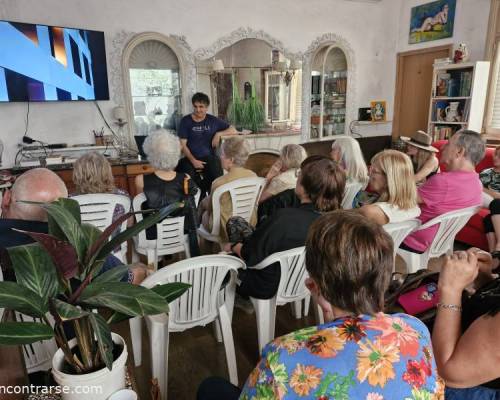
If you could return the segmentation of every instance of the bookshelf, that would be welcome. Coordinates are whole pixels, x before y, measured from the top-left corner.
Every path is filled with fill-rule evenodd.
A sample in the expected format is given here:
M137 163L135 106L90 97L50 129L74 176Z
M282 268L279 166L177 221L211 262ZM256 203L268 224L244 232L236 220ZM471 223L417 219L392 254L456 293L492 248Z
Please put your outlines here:
M486 98L490 63L485 61L451 64L434 64L428 123L428 133L433 136L433 141L447 139L456 131L460 129L468 129L481 132Z

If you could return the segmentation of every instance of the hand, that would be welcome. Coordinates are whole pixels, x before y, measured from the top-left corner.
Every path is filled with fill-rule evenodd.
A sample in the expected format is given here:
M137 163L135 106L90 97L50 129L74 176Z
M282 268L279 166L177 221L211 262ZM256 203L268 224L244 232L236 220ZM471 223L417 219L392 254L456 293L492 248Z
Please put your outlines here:
M446 256L446 260L439 277L439 283L438 283L440 291L448 291L457 293L461 293L464 289L466 287L473 282L478 274L478 258L476 252L470 250L468 251L459 251L454 253L450 256Z
M272 179L280 173L282 168L282 164L281 159L278 159L273 165L270 169L268 173L266 175L266 180L270 180Z
M191 163L196 170L200 170L204 169L204 165L207 163L196 159L193 159Z
M220 143L220 139L221 135L219 131L218 133L215 134L212 140L212 148L214 148L214 149L218 147Z
M491 274L492 273L493 265L493 259L490 253L487 252L478 248L473 247L473 248L468 249L468 252L472 252L476 255L479 271L487 274Z

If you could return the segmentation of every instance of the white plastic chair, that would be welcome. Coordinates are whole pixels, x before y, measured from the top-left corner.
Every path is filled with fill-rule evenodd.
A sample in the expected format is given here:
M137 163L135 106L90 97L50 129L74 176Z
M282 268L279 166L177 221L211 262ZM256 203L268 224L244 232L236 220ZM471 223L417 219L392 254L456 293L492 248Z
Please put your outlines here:
M236 359L231 324L230 311L234 305L235 280L238 269L246 267L241 259L227 255L208 255L183 260L159 270L144 280L141 285L149 288L169 282L182 282L192 284L191 288L179 298L170 304L170 311L168 315L163 314L145 317L150 336L152 367L152 376L158 378L160 388L165 400L167 392L168 360L169 332L180 332L196 326L203 326L212 322L220 323L225 348L230 380L232 384L238 385ZM142 342L141 317L131 319L130 325L133 351L136 367L142 363ZM221 286L227 272L231 272L231 278L224 288L225 296L221 296Z
M262 192L265 182L264 178L255 177L238 179L223 185L216 189L212 195L212 216L213 220L211 233L202 226L198 229L198 234L205 239L212 242L220 243L220 198L224 193L229 192L232 203L232 216L240 216L249 222L252 215L256 209L258 200Z
M407 236L421 225L421 222L417 219L412 219L397 223L390 223L383 225L384 230L390 235L393 241L394 249L394 257L396 257L399 247L403 241ZM394 271L394 265L393 267L393 273Z
M415 253L398 248L397 252L406 262L408 273L411 273L423 268L427 268L429 259L453 252L453 246L455 237L459 231L463 228L473 214L474 215L481 207L475 206L449 212L436 217L422 225L414 231L416 232L433 226L439 224L437 232L429 248L422 254Z
M364 187L363 183L357 182L358 181L355 181L351 182L347 182L345 186L345 189L341 205L343 209L352 209L352 204L355 197L358 192Z
M71 197L79 203L81 212L81 218L82 222L89 223L102 230L105 230L108 226L112 224L114 210L117 205L121 205L127 214L131 207L131 201L128 196L115 194L86 194ZM120 251L114 254L121 261L126 264L127 243L125 242L120 245ZM127 225L127 221L124 221L120 226L120 231L126 230Z
M148 264L153 264L156 272L158 264L158 259L165 255L174 254L181 252L185 252L186 258L190 258L189 242L188 235L184 233L184 226L185 216L179 217L169 217L156 224L157 240L147 240L145 230L142 230L139 234L134 237L135 253L139 254L146 255ZM142 204L146 201L146 197L144 193L140 193L133 198L133 209L140 212ZM143 215L139 213L135 215L137 223L143 220ZM134 253L134 261L138 261L138 257Z
M276 253L267 257L260 263L250 269L263 269L276 262L280 263L281 275L279 286L276 294L273 298L265 300L251 297L250 298L256 312L259 348L260 351L270 341L274 339L275 330L276 306L292 302L294 303L296 316L300 315L301 301L306 299L305 314L307 314L308 302L310 294L305 285L305 280L308 276L305 267L305 246L296 248Z

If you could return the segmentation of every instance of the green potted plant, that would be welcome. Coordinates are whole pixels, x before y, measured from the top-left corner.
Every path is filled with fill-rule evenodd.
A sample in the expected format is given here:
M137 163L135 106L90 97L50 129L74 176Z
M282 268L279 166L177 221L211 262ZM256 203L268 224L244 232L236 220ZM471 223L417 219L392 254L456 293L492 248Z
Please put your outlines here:
M244 104L241 99L239 94L238 85L236 79L234 71L232 74L232 98L230 103L228 107L227 116L228 122L234 126L238 130L242 130L244 121L243 120Z
M265 121L265 112L263 104L260 100L256 95L255 82L252 82L251 89L251 94L249 98L245 100L242 114L243 127L250 130L255 133L259 131L264 125Z
M182 204L176 203L164 208L112 238L115 229L132 214L126 214L118 219L103 232L89 224L81 223L79 204L72 199L60 199L50 204L42 204L48 215L48 234L24 232L34 239L36 243L9 248L8 251L17 282L0 282L0 308L10 309L35 318L42 322L0 322L0 345L23 345L54 338L59 349L53 359L53 374L57 383L69 386L87 385L103 387L101 393L91 395L94 400L104 400L112 393L124 386L126 353L125 340L112 332L108 324L132 317L168 313L168 303L180 296L190 287L182 283L169 283L149 289L119 281L128 271L128 266L119 266L99 275L105 259L116 247L142 230L158 222L179 208ZM84 399L87 395L63 394L63 399ZM111 310L107 321L102 315L95 312L97 308ZM75 338L69 341L64 328L69 325L73 330Z

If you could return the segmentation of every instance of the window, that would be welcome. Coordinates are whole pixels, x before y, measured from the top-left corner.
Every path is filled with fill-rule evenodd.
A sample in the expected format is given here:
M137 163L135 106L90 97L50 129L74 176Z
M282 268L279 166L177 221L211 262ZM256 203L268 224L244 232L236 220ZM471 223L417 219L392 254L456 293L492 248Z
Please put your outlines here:
M489 92L486 109L484 126L487 134L496 136L500 136L500 49L500 0L492 0L491 5L486 51L487 59L491 61L489 88Z
M285 122L290 120L290 110L291 84L287 85L285 81L282 77L282 73L277 71L265 71L265 102L266 118L270 123L277 122Z
M126 68L124 72L127 92L127 101L131 118L130 130L133 135L147 135L153 131L160 128L175 130L182 115L181 104L181 88L180 65L177 55L169 46L160 39L157 40L149 34L147 39L139 38L125 57Z

